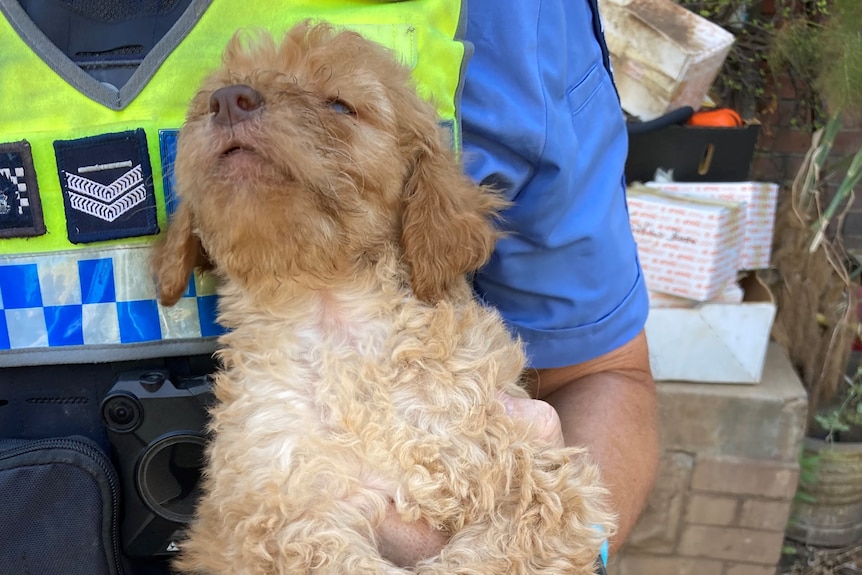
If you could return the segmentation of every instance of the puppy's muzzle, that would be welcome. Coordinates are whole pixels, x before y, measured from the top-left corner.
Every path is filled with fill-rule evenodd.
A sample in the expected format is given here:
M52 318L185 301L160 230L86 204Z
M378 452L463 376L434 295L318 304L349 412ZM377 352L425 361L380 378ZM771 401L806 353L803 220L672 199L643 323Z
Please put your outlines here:
M249 119L263 106L263 96L248 85L231 85L219 89L212 93L210 100L210 110L213 114L212 121L227 126L231 126Z

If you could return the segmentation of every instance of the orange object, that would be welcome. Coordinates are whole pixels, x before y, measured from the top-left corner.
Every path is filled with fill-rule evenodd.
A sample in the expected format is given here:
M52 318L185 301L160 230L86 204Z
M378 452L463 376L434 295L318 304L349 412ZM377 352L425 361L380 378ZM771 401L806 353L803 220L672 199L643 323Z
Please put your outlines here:
M700 111L693 114L686 123L691 126L708 127L743 127L743 122L741 117L735 110L728 108L717 108L717 109L705 111Z

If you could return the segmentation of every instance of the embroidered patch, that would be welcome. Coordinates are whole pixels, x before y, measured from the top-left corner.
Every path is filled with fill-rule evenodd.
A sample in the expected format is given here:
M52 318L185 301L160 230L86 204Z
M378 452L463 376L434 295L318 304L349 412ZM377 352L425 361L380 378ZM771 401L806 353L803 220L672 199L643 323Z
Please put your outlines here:
M28 141L0 144L0 238L23 237L30 237L44 234L46 230L43 219L37 181L32 159L32 153Z
M142 128L134 131L101 135L80 139L54 142L58 170L65 206L68 238L73 243L84 243L158 234L158 228L152 172L145 134Z

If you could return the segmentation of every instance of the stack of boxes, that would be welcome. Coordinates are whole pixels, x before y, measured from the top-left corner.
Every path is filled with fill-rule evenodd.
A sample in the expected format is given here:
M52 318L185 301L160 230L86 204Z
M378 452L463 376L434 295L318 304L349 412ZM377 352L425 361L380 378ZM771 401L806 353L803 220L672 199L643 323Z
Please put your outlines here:
M707 94L731 46L732 35L672 0L598 0L622 106L631 118L626 175L629 215L651 304L646 330L654 379L692 384L658 385L663 454L655 489L640 521L609 571L615 575L686 573L740 575L774 573L795 488L798 456L805 417L805 394L787 357L769 341L776 309L768 290L757 281L770 266L778 189L776 184L747 181L759 128L756 123L726 127L667 123L685 116L684 105L696 110L709 102Z
M650 314L646 328L655 379L723 383L758 383L761 378L775 310L767 292L753 280L753 272L769 268L778 187L775 183L737 182L710 183L648 182L630 185L627 192L632 229L650 298ZM744 290L740 282L748 279Z
M754 280L757 271L769 268L778 189L777 184L746 181L757 135L757 125L722 128L675 125L652 131L632 130L626 171L630 218L650 299L650 316L646 327L655 379L723 383L756 383L760 382L775 311L767 291ZM735 40L732 34L672 0L598 0L622 106L635 123L648 122L686 106L698 110L708 99L709 91Z

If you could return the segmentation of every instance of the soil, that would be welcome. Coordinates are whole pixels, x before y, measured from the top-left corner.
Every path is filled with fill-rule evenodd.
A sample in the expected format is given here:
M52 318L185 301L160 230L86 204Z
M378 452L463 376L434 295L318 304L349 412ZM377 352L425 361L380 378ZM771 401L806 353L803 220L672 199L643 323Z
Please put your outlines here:
M784 545L784 550L775 575L862 575L862 540L850 546L842 548L818 548L787 539Z

